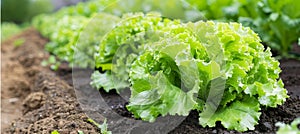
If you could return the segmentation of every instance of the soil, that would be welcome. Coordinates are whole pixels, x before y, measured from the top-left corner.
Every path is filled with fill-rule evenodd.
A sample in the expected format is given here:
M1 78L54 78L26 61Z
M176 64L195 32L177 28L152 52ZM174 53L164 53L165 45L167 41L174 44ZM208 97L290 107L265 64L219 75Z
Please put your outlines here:
M72 78L72 69L69 68L67 63L63 63L60 67L58 71L54 72L47 67L41 67L40 62L50 55L44 51L44 45L49 41L44 38L35 30L31 28L18 35L1 43L1 58L2 62L1 87L1 115L1 132L8 133L49 133L54 130L58 130L61 134L68 133L78 133L78 129L86 133L100 133L99 128L88 122L88 118L81 108L76 98L73 87ZM277 129L274 124L278 121L288 123L300 115L300 61L292 60L280 60L282 70L281 77L285 85L289 92L290 97L283 105L276 108L262 108L262 114L258 125L256 125L255 130L244 133L275 133ZM188 117L177 127L169 133L172 134L191 134L214 133L237 133L239 132L226 130L219 124L213 128L204 128L198 125L198 115L196 111L192 111ZM100 93L111 108L121 116L132 118L132 114L125 109L126 102L114 92L106 93L101 91ZM14 41L21 38L25 40L24 44L18 47L14 46Z
M2 62L1 69L2 67L1 82L1 99L2 103L1 108L1 132L6 133L28 134L35 133L50 133L54 130L58 130L62 134L77 133L77 130L81 130L85 133L99 133L100 130L95 126L87 121L88 118L81 109L79 104L76 99L74 91L72 87L64 81L59 78L58 75L53 72L46 67L41 67L41 61L45 59L49 56L44 50L44 46L48 41L44 38L34 29L31 28L12 38L1 43L1 58ZM19 47L14 46L14 41L22 38L26 41Z

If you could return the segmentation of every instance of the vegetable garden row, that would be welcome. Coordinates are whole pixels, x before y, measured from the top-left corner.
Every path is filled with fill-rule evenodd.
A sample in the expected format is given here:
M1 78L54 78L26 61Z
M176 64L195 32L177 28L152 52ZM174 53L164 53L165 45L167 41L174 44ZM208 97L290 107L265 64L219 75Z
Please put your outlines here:
M170 115L188 116L192 110L199 114L199 124L203 127L215 127L219 122L226 129L241 132L255 129L261 115L261 109L267 107L274 108L284 103L289 96L279 75L281 71L278 60L271 56L275 54L276 58L290 58L299 59L299 53L291 51L294 45L300 44L300 5L300 1L296 0L279 1L275 0L204 0L200 1L196 0L179 1L175 0L164 1L152 0L124 0L120 1L100 0L94 0L64 8L54 13L39 15L33 19L32 24L43 36L49 38L50 42L44 47L51 55L48 61L43 61L44 65L51 64L51 69L56 70L62 62L68 62L69 67L91 68L95 70L91 77L91 87L108 92L115 90L118 94L129 88L131 95L126 109L133 114L134 118L154 123L158 117ZM293 125L297 133L297 119Z

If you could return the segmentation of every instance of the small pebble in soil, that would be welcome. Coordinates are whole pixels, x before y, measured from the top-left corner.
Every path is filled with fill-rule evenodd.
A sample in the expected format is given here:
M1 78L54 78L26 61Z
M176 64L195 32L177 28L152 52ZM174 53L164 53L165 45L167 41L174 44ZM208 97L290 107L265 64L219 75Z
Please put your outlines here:
M265 122L263 123L264 127L265 127L269 130L272 129L272 125L268 122Z
M63 120L61 120L58 122L58 126L59 128L63 128L64 124L65 124Z
M8 101L13 104L16 104L14 103L20 100L17 98L10 98Z

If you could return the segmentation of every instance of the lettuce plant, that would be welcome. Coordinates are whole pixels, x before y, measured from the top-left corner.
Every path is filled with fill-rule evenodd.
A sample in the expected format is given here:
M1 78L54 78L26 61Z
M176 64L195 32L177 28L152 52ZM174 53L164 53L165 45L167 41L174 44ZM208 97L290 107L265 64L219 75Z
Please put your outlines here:
M118 22L120 18L116 16L104 13L99 13L101 14L93 15L93 19L83 16L76 15L70 16L57 17L57 15L43 15L36 17L33 23L34 25L42 34L50 39L50 42L46 46L46 50L52 54L56 55L61 61L69 61L70 65L74 65L85 68L94 66L94 61L93 56L95 52L97 44L99 44L99 41L107 30L106 28L110 27L110 25L113 25ZM89 21L95 22L91 24L94 28L88 27L90 28L85 28L85 27ZM55 23L55 25L52 24Z
M124 88L129 87L131 91L131 95L127 109L134 114L135 117L147 121L153 122L158 116L173 115L178 115L187 116L191 110L197 110L199 113L199 125L213 127L220 121L223 126L228 129L242 131L253 130L259 119L261 107L275 107L282 104L288 96L279 77L280 70L278 61L271 57L271 53L269 48L265 49L256 33L238 23L215 23L210 21L206 22L201 21L194 23L182 23L177 20L172 21L167 19L163 19L156 15L129 14L123 17L123 23L117 26L102 39L98 51L95 55L96 63L96 67L101 68L106 72L102 73L96 71L92 76L92 85L97 88L102 88L107 92L115 88L119 93Z
M280 128L278 129L277 134L299 134L300 132L300 128L299 130L298 126L300 123L300 118L296 118L291 124L287 124L280 122L278 122L274 125Z
M88 42L82 43L79 39L79 47L75 46L80 34L94 12L101 10L101 6L97 8L91 5L87 7L80 5L64 9L53 15L43 15L36 18L33 23L41 32L52 41L46 46L47 50L62 60L66 60L72 64L76 64L73 56L76 51L85 52L75 56L77 62L83 67L94 66L102 71L95 71L92 77L91 85L98 89L103 89L108 92L114 89L119 93L126 88L130 88L131 94L127 108L137 118L147 121L154 122L158 116L175 115L187 116L191 110L197 110L199 114L199 125L213 127L219 122L226 128L240 131L253 130L259 119L261 107L275 107L282 104L288 96L279 77L280 70L278 61L271 57L270 48L265 49L260 42L260 38L251 30L237 23L215 23L210 21L206 22L184 23L178 20L172 20L162 17L156 13L142 14L144 13L124 14L122 18L102 13L101 24L112 24L107 27L91 30L89 36L82 38Z
M118 16L122 16L123 13L130 12L141 11L143 12L158 11L168 18L179 18L187 20L194 20L200 17L189 5L182 5L183 1L175 0L165 2L161 2L148 0L145 1L141 0L128 0L122 1L112 0L114 1L106 0L91 0L91 1L64 8L53 14L45 14L34 17L33 24L43 35L52 41L46 45L46 50L55 55L62 61L66 61L70 63L70 65L74 65L81 67L94 67L94 61L93 56L97 46L103 35L113 26L120 21ZM99 25L97 26L89 26L91 25ZM87 23L90 25L86 27ZM129 3L135 3L133 4L127 4Z
M285 57L291 57L290 53L289 53L293 43L296 43L298 38L300 34L300 13L296 11L300 11L299 0L286 0L282 1L278 0L218 0L187 0L190 4L196 7L199 11L203 13L205 19L211 20L212 19L218 21L227 21L225 22L233 21L242 23L247 26L251 27L254 31L258 33L264 43L274 50L277 51L280 56Z
M277 50L283 56L288 56L288 53L292 47L292 44L297 42L297 40L300 34L300 12L296 12L300 10L300 1L296 0L275 1L273 0L263 0L258 4L259 6L260 15L258 19L254 19L254 28L261 36L263 40L264 41L273 49Z
M162 19L158 14L154 13L150 13L144 16L142 13L137 13L135 14L126 14L122 17L122 21L113 29L105 35L102 39L94 58L96 68L100 68L106 72L102 74L97 71L92 75L92 79L94 80L91 84L98 89L102 87L107 91L115 88L118 92L124 88L129 87L128 78L128 72L132 62L136 57L142 50L140 46L145 43L150 42L154 42L157 37L153 36L158 30L171 24L175 23L179 24L179 22L167 20L166 18L163 22ZM115 53L118 51L118 54Z
M196 0L186 0L187 2L203 13L204 19L209 20L228 21L237 21L239 17L243 17L256 18L258 15L257 8L257 4L260 0L211 0L200 0L202 1Z

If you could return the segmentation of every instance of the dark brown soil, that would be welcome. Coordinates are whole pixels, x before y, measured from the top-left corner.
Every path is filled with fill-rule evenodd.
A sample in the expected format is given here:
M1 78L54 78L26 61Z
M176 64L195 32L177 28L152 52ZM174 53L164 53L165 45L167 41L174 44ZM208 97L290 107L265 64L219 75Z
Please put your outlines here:
M1 99L2 103L1 108L1 128L3 133L18 133L22 134L41 133L50 133L54 130L58 130L61 134L78 133L77 131L80 130L86 133L99 133L99 129L87 121L88 118L81 109L79 104L76 99L74 91L72 87L47 68L45 68L40 65L42 60L47 58L48 54L44 50L44 46L47 42L47 40L41 37L37 31L33 29L28 29L22 33L6 41L1 44L2 48L1 49L2 70ZM13 41L21 38L25 39L24 44L18 47L13 46Z
M57 72L53 72L46 68L40 66L40 62L48 56L43 47L47 40L43 38L33 29L29 29L24 32L2 43L1 53L2 69L1 99L2 103L1 110L2 115L1 120L2 127L2 132L9 133L49 133L54 130L58 130L61 134L68 133L76 133L80 130L86 133L99 133L99 129L87 121L88 118L81 109L76 99L72 85L72 70L68 67L67 63L63 63ZM259 123L256 127L254 131L249 131L244 133L275 133L277 129L274 124L279 121L289 123L295 118L300 116L300 61L292 60L281 60L281 67L283 71L281 77L291 97L282 105L277 108L263 108ZM169 134L191 134L214 133L239 133L235 131L229 131L225 129L219 124L214 128L204 128L198 125L198 112L192 111L188 117L176 128ZM101 92L102 96L110 107L118 113L123 116L131 118L132 114L125 109L126 102L114 92L107 93ZM22 46L16 47L13 46L13 41L23 37L26 41Z
M41 51L35 51L38 50L43 50L43 46L47 41L39 36L39 35L34 29L29 29L23 33L5 41L1 43L1 62L2 60L1 69L1 103L2 101L1 108L1 130L9 125L12 120L17 118L22 115L22 101L30 92L31 85L29 79L28 73L34 68L39 69L43 69L39 65L39 63L46 54ZM14 41L19 39L23 39L25 40L23 45L18 47L14 47Z

